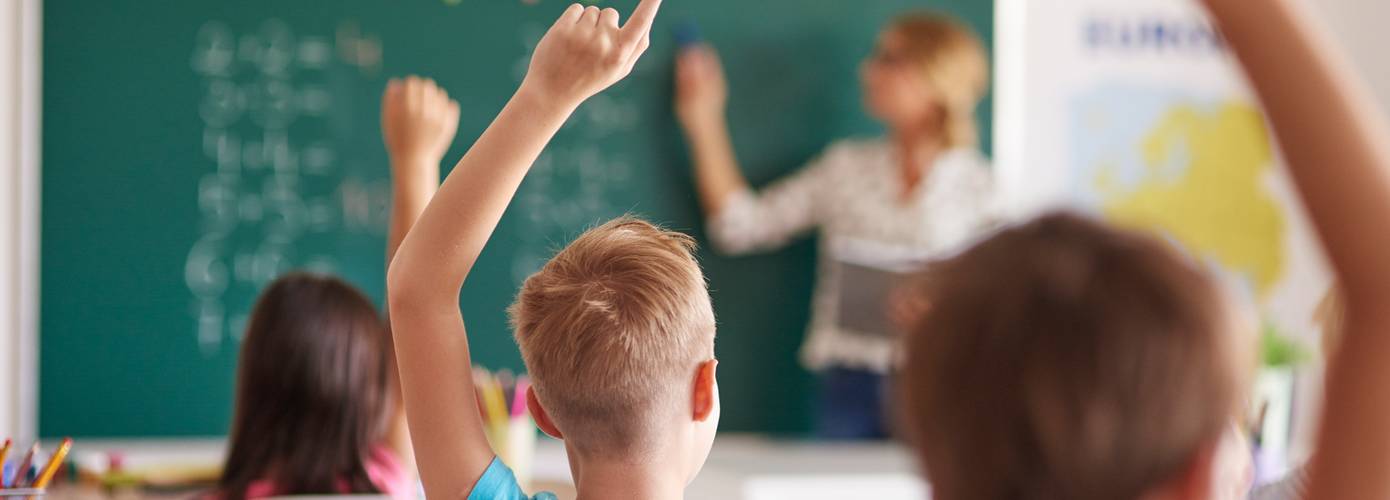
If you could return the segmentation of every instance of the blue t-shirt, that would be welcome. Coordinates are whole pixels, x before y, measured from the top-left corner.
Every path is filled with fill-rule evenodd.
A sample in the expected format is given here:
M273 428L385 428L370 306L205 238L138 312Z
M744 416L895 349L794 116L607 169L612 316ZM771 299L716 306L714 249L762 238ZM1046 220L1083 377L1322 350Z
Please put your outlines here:
M554 494L546 492L539 493L533 497L527 496L521 488L513 472L499 458L495 458L474 487L467 500L558 500Z

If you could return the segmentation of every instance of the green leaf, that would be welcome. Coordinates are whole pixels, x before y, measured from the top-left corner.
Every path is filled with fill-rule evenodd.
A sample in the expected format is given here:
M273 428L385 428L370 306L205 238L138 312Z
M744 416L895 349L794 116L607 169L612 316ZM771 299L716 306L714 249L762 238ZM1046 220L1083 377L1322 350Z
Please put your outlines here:
M1270 322L1266 320L1261 337L1261 344L1262 362L1264 366L1274 368L1289 368L1301 365L1309 361L1313 357L1308 349L1284 335Z

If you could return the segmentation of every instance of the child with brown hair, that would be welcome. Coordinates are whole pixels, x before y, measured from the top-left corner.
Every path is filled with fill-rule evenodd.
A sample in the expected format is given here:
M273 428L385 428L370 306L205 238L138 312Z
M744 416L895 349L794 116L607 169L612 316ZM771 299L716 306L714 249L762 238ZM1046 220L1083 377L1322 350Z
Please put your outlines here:
M390 335L371 301L342 279L294 272L275 281L263 292L253 310L240 353L234 415L226 464L215 495L222 498L250 498L304 494L383 493L395 498L413 497L418 492L413 454L400 399ZM382 129L391 160L394 192L388 258L392 256L438 186L439 164L455 134L459 115L458 105L431 81L414 78L391 82L383 98Z
M691 239L626 217L586 232L527 280L512 309L516 337L533 381L527 405L543 431L564 440L580 498L677 498L702 466L711 445L719 415L714 356L714 318L701 271L691 253ZM572 5L546 33L535 50L529 70L516 94L455 168L404 243L389 272L389 303L410 428L428 498L526 499L514 476L488 446L473 389L468 339L458 302L461 288L523 178L550 139L582 102L625 77L649 44L649 33L661 0L642 0L625 26L620 26L617 10Z
M400 406L392 386L389 339L374 305L362 293L339 278L302 273L291 273L276 280L263 292L253 310L242 345L236 387L235 414L229 438L229 450L215 496L232 499L301 494L368 493L409 493L408 443L396 429Z
M926 285L932 307L911 337L903 385L908 427L936 498L945 500L1041 498L1096 499L1187 499L1227 497L1231 491L1220 480L1218 453L1223 435L1237 416L1254 362L1253 332L1202 269L1156 238L1114 229L1074 216L1052 215L1003 232L931 272ZM1205 0L1244 66L1267 111L1293 177L1341 285L1346 316L1329 374L1324 417L1308 483L1308 499L1390 497L1390 393L1384 382L1390 379L1390 259L1390 233L1378 230L1390 216L1390 130L1304 6L1296 0Z

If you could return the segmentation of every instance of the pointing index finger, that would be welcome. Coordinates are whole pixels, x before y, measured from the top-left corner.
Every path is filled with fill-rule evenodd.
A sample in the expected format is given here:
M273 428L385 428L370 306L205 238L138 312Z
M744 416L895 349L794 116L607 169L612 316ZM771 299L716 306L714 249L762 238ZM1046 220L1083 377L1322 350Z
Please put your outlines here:
M642 38L648 36L653 25L662 0L642 0L633 12L628 21L621 29L621 38L624 43L630 46L636 46Z

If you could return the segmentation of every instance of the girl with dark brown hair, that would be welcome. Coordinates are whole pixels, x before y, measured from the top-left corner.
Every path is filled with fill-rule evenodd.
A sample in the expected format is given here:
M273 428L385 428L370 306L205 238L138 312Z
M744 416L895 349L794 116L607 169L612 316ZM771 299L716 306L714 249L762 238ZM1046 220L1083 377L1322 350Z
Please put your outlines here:
M240 498L309 494L386 494L396 498L414 497L418 491L413 453L405 423L390 333L374 305L361 292L337 278L293 272L275 281L263 292L252 313L240 354L234 417L225 467L215 497ZM383 98L382 128L392 163L394 194L387 256L389 260L438 187L440 163L455 134L459 115L458 104L433 82L413 77L390 83Z
M379 493L391 488L390 482L408 476L391 446L383 444L400 406L393 388L390 339L373 304L352 286L336 278L294 272L277 280L262 294L254 310L242 346L236 392L236 409L220 491L228 499L292 494Z

